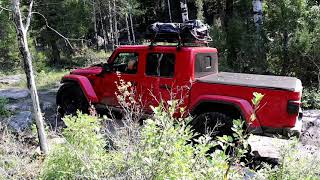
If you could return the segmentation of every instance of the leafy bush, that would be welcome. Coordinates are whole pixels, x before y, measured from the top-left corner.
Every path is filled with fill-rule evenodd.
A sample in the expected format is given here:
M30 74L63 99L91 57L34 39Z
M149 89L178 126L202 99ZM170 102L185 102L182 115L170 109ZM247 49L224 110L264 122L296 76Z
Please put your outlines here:
M281 154L280 159L279 165L277 167L273 168L267 165L264 165L264 168L257 173L257 179L283 180L288 179L292 180L309 179L320 179L320 157L316 154L310 155L312 154L304 153L298 148L298 139L296 139L287 145L282 147L280 154Z
M10 111L6 109L6 105L8 102L8 100L4 98L1 98L0 96L0 117L6 117L10 116Z
M92 178L103 177L103 170L105 170L104 166L106 165L105 143L99 129L100 127L99 120L95 117L84 114L79 113L77 117L73 117L69 116L64 118L64 121L67 127L63 133L65 140L66 138L67 143L63 144L59 144L55 146L46 159L40 176L44 179L62 179L85 178Z
M45 161L41 176L43 179L80 178L94 178L155 179L223 179L227 171L229 178L239 178L243 176L237 166L230 166L230 157L226 155L224 151L218 150L210 154L207 152L218 144L207 134L195 140L196 144L189 141L194 135L190 128L186 124L185 119L177 119L173 117L173 113L168 113L167 109L162 106L153 108L155 115L144 122L146 123L141 127L135 123L120 126L114 125L115 131L111 132L109 127L102 136L99 129L99 121L96 117L80 114L76 117L67 117L65 120L67 127L62 133L68 142L55 147ZM105 143L103 136L107 137L109 143Z
M191 143L190 140L194 135L191 130L186 124L185 119L175 119L167 108L161 106L154 108L154 116L150 119L146 120L145 124L139 133L132 136L119 141L121 135L113 141L114 150L110 151L112 156L116 154L117 158L111 158L118 160L111 163L112 167L122 167L110 174L114 178L119 178L123 176L130 179L217 179L222 179L224 176L229 166L228 157L223 151L216 151L211 154L207 152L218 144L213 141L209 135L205 135L195 139L196 143ZM234 178L242 176L232 167L229 174L230 178ZM124 152L119 156L119 152ZM127 146L123 144L132 144ZM172 106L170 109L173 110Z
M313 89L304 89L303 92L302 103L302 107L308 109L320 109L320 94L319 90Z

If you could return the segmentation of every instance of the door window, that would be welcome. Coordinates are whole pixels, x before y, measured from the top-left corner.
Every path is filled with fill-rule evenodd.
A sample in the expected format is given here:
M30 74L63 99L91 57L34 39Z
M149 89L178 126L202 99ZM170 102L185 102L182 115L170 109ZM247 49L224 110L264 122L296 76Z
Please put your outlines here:
M146 71L146 75L151 76L168 77L172 77L174 76L175 56L174 54L170 53L149 53L147 56Z
M112 64L112 69L113 71L128 74L135 74L137 73L138 61L138 53L119 53L115 59Z

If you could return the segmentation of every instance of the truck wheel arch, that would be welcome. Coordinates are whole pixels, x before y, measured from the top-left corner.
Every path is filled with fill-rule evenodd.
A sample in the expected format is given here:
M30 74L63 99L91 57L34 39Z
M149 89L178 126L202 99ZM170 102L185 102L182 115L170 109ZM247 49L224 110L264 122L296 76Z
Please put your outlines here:
M196 103L191 104L191 109L190 113L194 116L201 113L211 111L221 112L226 114L230 116L235 119L239 119L240 117L245 120L247 125L250 123L252 128L253 127L260 127L260 124L258 120L256 120L252 122L250 122L250 118L253 112L253 108L250 103L246 100L238 98L216 95L208 95L200 97L194 102Z
M65 76L64 76L61 81L62 84L69 83L74 83L78 85L81 89L86 98L89 103L98 103L98 99L96 94L90 82L86 77L78 75L71 75L73 74ZM59 98L59 94L57 94L57 99Z

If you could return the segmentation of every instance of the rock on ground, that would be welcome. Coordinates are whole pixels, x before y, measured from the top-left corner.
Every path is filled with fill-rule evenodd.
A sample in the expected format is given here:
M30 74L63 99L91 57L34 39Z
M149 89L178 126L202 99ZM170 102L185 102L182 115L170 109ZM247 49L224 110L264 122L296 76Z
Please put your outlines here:
M25 98L29 96L29 91L26 89L19 89L15 88L11 88L9 89L0 89L0 97L14 100L17 100Z
M315 146L319 148L320 148L320 110L307 110L305 111L304 112L303 125L303 129L301 139L301 143L304 145Z
M5 121L12 124L7 124L10 126L17 132L21 132L31 126L32 122L32 113L33 109L32 105L32 101L30 97L28 89L11 88L9 89L0 89L0 98L6 98L10 101L5 107L13 113L13 116ZM44 114L44 119L49 126L55 127L56 122L56 107L55 103L56 89L52 89L48 90L42 90L38 91L42 113Z
M22 81L23 77L24 76L20 74L18 75L14 75L10 76L0 77L0 84L4 84L8 85L17 84Z
M32 123L32 113L29 111L24 111L20 112L10 118L8 123L9 127L13 129L14 131L19 133L25 130L25 129L30 127Z
M302 132L300 137L298 146L299 150L309 154L315 154L320 156L320 110L306 110L302 112L304 113L303 122ZM282 147L288 145L290 142L290 140L274 138L258 136L253 136L249 138L249 142L251 145L253 151L257 151L262 157L280 158L280 152Z

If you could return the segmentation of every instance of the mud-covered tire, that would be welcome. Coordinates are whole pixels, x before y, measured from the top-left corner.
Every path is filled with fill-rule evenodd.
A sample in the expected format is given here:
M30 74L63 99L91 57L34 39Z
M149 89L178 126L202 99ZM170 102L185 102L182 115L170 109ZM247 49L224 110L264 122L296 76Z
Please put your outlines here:
M195 118L192 122L192 129L196 132L200 134L203 134L212 133L212 136L218 136L229 135L231 136L233 132L231 128L232 128L233 123L232 118L227 115L223 113L217 112L205 112L201 114L195 117Z
M88 113L89 111L89 104L81 88L75 83L66 83L61 86L58 91L57 96L58 116L60 116L60 118L64 117L66 115L76 115L77 111L78 110L84 113Z

